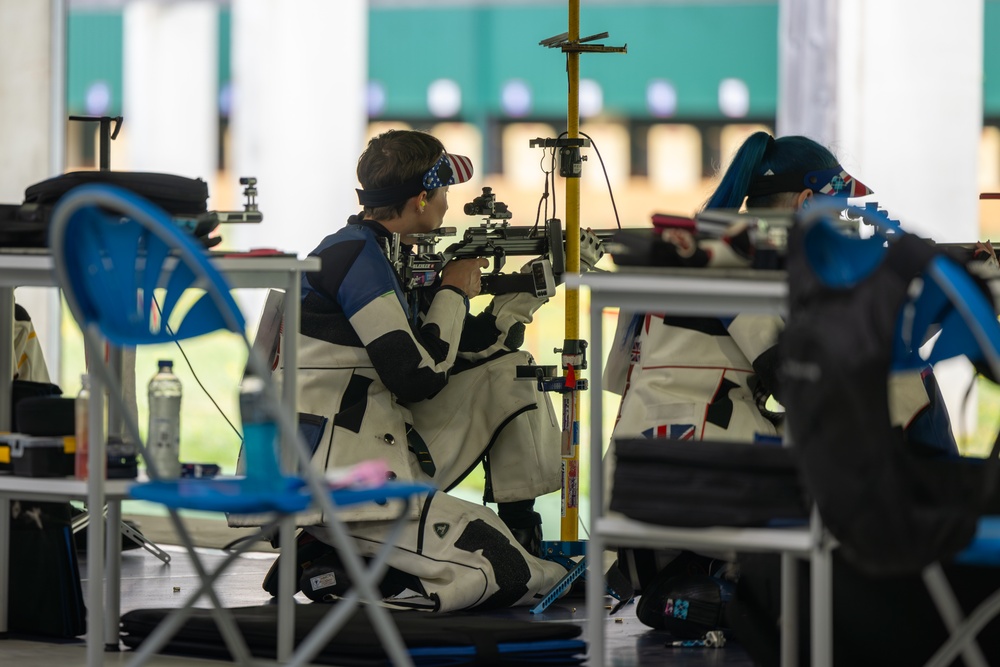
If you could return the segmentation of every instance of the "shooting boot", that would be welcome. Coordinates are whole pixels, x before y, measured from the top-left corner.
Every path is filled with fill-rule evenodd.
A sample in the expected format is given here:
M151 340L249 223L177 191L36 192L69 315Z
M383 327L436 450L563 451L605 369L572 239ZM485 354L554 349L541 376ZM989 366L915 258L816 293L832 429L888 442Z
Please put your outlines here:
M534 499L519 501L498 504L498 513L500 518L506 525L520 545L529 553L537 557L542 557L542 536L541 517L537 512L533 511Z
M517 542L530 554L538 557L542 557L542 528L540 518L539 522L535 525L516 528L508 526Z

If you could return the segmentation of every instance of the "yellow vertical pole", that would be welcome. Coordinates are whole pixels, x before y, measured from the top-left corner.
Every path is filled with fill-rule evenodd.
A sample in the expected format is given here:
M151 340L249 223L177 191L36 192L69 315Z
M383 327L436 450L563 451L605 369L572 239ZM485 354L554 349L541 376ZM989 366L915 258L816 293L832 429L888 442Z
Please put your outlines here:
M579 434L580 392L575 387L563 394L563 431L562 464L563 474L561 520L561 541L578 541L580 460ZM566 274L578 274L580 270L580 177L566 177L565 183L566 227L565 232ZM579 73L580 51L571 50L566 53L568 86L567 123L567 133L570 140L579 138ZM579 288L567 286L565 294L565 341L579 341ZM580 41L580 0L568 0L568 42L573 45ZM575 380L580 369L574 369L575 373L566 373Z

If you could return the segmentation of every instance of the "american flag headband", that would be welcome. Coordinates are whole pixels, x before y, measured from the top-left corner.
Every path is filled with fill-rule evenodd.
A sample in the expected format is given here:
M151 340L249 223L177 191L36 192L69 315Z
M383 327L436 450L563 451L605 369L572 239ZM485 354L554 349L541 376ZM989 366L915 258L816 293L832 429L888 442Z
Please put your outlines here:
M849 174L842 166L838 165L828 169L780 174L767 174L756 177L752 180L748 189L747 197L755 197L787 192L799 192L808 188L818 194L849 198L866 196L873 193L872 190Z
M407 200L423 191L427 191L470 180L473 174L472 162L468 157L452 154L443 154L433 166L421 175L400 184L371 190L356 189L360 204L367 207L378 207L396 204Z

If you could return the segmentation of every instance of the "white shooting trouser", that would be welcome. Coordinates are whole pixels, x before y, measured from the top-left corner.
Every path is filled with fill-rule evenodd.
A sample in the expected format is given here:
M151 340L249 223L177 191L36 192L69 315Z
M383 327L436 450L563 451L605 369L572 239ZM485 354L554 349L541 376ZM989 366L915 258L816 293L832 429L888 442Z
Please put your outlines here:
M537 391L534 381L512 381L515 366L529 362L528 354L519 351L454 375L444 389L431 399L410 405L415 428L425 440L437 468L432 482L442 491L416 501L422 503L417 518L408 522L390 557L389 565L418 577L439 612L482 606L490 608L532 604L548 593L566 573L564 566L532 556L524 551L492 509L444 493L477 464L488 447L494 499L499 502L531 499L561 488L560 430L549 398ZM362 553L371 554L378 550L391 524L386 521L356 521L348 526ZM321 525L309 531L325 542Z

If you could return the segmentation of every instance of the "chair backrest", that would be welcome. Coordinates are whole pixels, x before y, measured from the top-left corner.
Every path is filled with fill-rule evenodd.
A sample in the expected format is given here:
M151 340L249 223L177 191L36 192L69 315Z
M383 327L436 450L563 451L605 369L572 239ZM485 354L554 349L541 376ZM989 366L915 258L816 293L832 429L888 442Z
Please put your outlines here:
M127 433L143 454L152 479L159 475L146 453L135 417L125 406L121 392L121 382L104 362L103 339L116 346L135 346L183 340L216 331L228 330L240 336L248 351L248 365L262 377L268 377L263 359L252 350L245 332L245 320L223 275L212 265L205 251L162 209L134 193L112 185L98 184L77 187L62 197L52 213L49 239L56 276L71 312L83 332L92 376L108 389L113 408L121 411ZM267 382L267 401L276 407L279 403L276 390ZM188 290L203 291L196 299L181 298ZM294 424L281 424L282 432L293 432Z
M210 264L204 249L178 227L164 210L131 192L111 185L87 185L76 188L65 195L53 211L50 229L50 242L58 281L63 288L70 311L81 327L96 325L105 339L118 346L151 344L180 340L223 329L245 336L245 321L222 274ZM192 287L205 291L189 309L182 295Z
M892 237L844 238L820 217L797 225L790 238L788 255L789 317L781 338L782 388L788 428L806 487L846 559L868 575L918 573L930 563L951 556L970 542L986 502L995 490L998 472L997 443L987 462L961 458L927 458L920 450L909 445L902 429L892 427L887 380L894 370L920 368L960 354L991 369L994 377L1000 377L1000 329L991 297L973 279L967 268L930 242L897 230ZM932 332L938 332L929 355L919 351Z
M925 266L919 288L910 295L897 321L893 346L892 367L897 370L919 368L961 355L989 367L996 378L1000 379L1000 328L991 299L956 260L944 253L927 250L922 259L908 258ZM884 262L888 253L888 245L908 235L897 222L861 209L850 209L875 227L875 235L865 238L848 236L833 225L830 216L838 215L843 206L828 205L813 214L804 224L802 244L806 260L820 281L831 289L849 290L864 280ZM928 342L928 349L920 350Z

